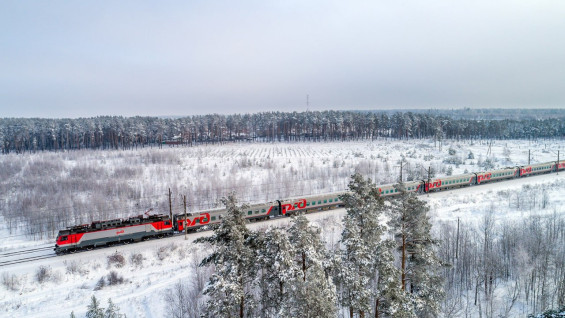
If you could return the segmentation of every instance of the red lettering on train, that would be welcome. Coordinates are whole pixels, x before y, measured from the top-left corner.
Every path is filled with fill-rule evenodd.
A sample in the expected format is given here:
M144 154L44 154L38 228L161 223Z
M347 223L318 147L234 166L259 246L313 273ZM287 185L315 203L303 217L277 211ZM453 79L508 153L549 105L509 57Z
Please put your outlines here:
M200 216L194 217L193 219L189 218L186 219L186 223L185 224L189 227L194 226L198 223L201 225L210 223L210 214L208 213L201 213ZM179 224L179 229L181 229L182 231L181 224L184 229L184 223L185 222L180 221Z
M434 180L434 181L430 183L426 183L426 184L425 188L427 192L428 191L432 189L441 187L442 183L441 179L437 179L439 180Z
M117 231L116 234L117 235L125 233L125 230L120 230L122 231Z
M293 204L282 204L281 206L283 215L284 213L285 215L287 211L291 211L297 209L302 209L306 207L306 199L301 199L299 200Z
M520 175L528 174L532 172L532 167L528 167L524 169L521 169L521 171Z
M488 174L480 175L478 177L477 183L480 183L485 180L490 180L492 176L492 174L490 173L486 173Z

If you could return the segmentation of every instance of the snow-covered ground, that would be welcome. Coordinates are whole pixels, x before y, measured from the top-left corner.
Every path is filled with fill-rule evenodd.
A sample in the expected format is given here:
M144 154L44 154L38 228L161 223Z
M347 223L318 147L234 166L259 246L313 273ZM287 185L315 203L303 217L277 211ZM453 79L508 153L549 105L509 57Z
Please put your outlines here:
M108 158L101 164L110 168L119 161L139 157L144 177L156 173L158 169L167 176L156 182L165 187L161 182L175 175L188 182L191 174L199 174L195 169L206 169L207 173L220 178L247 178L251 184L259 184L273 173L280 175L294 172L309 180L308 171L335 171L336 180L328 178L327 183L337 182L336 189L345 188L348 175L368 164L373 164L373 174L366 173L378 182L389 183L398 174L397 161L403 156L416 165L436 165L439 176L451 166L454 174L483 170L477 163L490 159L495 168L527 163L528 149L535 155L531 162L543 162L557 159L553 152L565 144L561 142L496 141L491 144L486 142L444 142L442 149L434 148L434 142L417 140L404 142L346 143L242 144L188 148L163 149L163 153L172 154L180 161L162 166L142 163L151 151L110 153L102 152L68 153L63 165L81 165L86 157L97 162L102 158ZM194 244L194 239L209 232L190 234L188 240L181 236L79 253L14 265L0 267L0 279L14 282L11 290L4 283L0 287L0 317L66 317L73 311L79 317L83 315L91 296L95 295L106 307L108 297L112 299L128 317L167 317L167 308L163 298L165 291L179 281L187 282L195 279L196 266L204 254L202 247ZM482 215L491 211L496 220L520 219L533 214L565 214L565 172L475 186L440 192L422 196L430 205L430 213L433 223L462 221L471 223L480 221ZM328 244L335 243L340 237L339 221L346 211L334 210L308 215L313 222L323 228L323 234ZM20 249L26 249L53 244L52 240L28 241L25 236L8 234L4 228L0 233L5 239L0 245L0 254ZM97 282L112 271L124 278L124 283L97 289ZM52 275L42 283L38 283L35 276L40 266L48 266ZM123 267L108 264L108 256L116 252L121 253L126 261ZM281 225L289 221L285 218L248 225L253 228ZM451 164L444 162L454 156L460 156L461 164ZM236 169L234 162L251 161L250 165ZM455 149L455 155L449 155L449 148ZM475 159L468 159L469 152L473 152ZM332 188L315 186L317 190ZM203 179L191 179L192 184ZM275 166L264 170L266 164Z
M16 291L0 288L0 314L9 317L63 317L73 311L80 316L85 313L87 304L92 295L103 301L103 306L109 297L130 317L167 317L167 308L163 300L164 291L179 281L187 282L194 278L195 267L204 254L201 246L193 244L194 239L211 232L191 233L186 241L183 235L162 239L68 255L34 262L2 267L0 272L14 274L19 282ZM435 193L422 197L431 205L431 215L434 220L453 221L458 218L468 221L478 220L485 211L493 207L496 211L495 218L499 220L513 218L517 219L533 213L565 213L563 189L565 185L565 172L559 175L553 174L453 190L448 192ZM519 210L505 199L507 192L519 192L528 187L544 187L550 194L546 209ZM339 220L346 212L342 209L308 215L310 220L322 227ZM111 271L115 271L125 279L125 283L96 290L96 285L100 278L108 275ZM108 265L107 258L116 251L125 256L126 264L123 268ZM40 266L49 266L52 272L51 278L41 284L36 281L35 274ZM278 226L288 222L288 218L248 225L255 229L268 226ZM325 240L339 240L340 230L333 230L332 234L326 227ZM142 265L133 264L130 256L135 254L143 255ZM74 268L75 273L69 273L67 268Z

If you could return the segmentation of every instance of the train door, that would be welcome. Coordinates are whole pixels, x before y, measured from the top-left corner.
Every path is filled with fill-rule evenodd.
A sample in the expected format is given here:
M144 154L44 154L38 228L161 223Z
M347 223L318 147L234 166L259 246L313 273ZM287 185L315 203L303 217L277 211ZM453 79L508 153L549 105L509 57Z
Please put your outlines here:
M281 216L283 214L282 211L282 204L280 200L276 200L276 202L277 204L272 206L271 211L269 215L273 218Z

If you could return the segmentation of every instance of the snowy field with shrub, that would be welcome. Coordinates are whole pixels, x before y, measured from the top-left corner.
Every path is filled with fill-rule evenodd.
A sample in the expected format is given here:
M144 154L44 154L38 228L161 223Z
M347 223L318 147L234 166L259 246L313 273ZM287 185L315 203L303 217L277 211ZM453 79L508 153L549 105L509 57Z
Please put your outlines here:
M181 212L180 193L188 196L194 210L216 205L221 197L234 189L241 202L255 202L345 189L352 173L359 172L380 184L392 183L399 175L398 161L404 157L409 164L403 172L404 179L420 179L430 165L436 176L527 164L529 149L534 163L556 160L558 149L563 149L563 141L444 141L443 145L424 140L395 141L379 140L375 142L240 144L130 151L83 151L1 156L3 205L2 254L18 248L54 244L48 236L60 229L60 224L43 225L49 222L44 213L69 225L93 220L136 215L151 208L162 213L168 212L167 192L170 187L174 195L174 212ZM565 172L463 188L420 196L429 206L434 236L442 241L438 248L439 257L453 265L444 272L447 298L442 304L442 317L522 317L557 307L563 286L565 248ZM68 317L72 311L78 317L84 316L93 295L107 308L109 298L129 317L171 317L174 310L198 311L204 300L201 292L212 269L196 266L207 253L206 246L193 244L195 239L212 232L190 233L188 241L181 236L85 252L22 264L0 267L0 314L9 317ZM320 228L321 237L330 252L339 248L344 210L333 210L308 215L312 224ZM263 230L270 226L288 226L289 218L248 225L255 230ZM485 288L484 273L496 271L491 280L488 274ZM16 213L29 213L29 219ZM42 220L41 225L33 225L38 218Z
M0 204L0 214L8 231L7 242L20 238L41 240L54 237L60 228L94 221L138 215L150 209L157 213L168 213L168 188L173 192L173 213L182 213L182 196L187 195L189 212L219 206L221 198L234 190L241 202L263 202L305 195L345 190L350 176L356 172L372 179L378 184L388 184L396 181L400 171L399 161L404 157L403 180L419 180L428 178L427 168L431 168L432 176L442 176L527 164L529 150L531 163L557 160L557 151L565 145L563 140L510 140L468 141L444 140L441 144L432 140L409 139L404 141L381 139L375 141L312 143L241 143L192 147L150 148L135 150L84 150L64 152L43 152L19 155L13 154L0 156L0 193L4 194Z

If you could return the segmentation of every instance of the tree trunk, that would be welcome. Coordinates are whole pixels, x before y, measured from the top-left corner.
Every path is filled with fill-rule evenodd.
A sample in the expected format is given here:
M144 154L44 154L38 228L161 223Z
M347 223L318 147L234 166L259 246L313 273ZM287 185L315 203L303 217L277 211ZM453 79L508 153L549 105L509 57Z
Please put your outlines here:
M240 303L240 318L243 318L244 316L244 296L241 296Z
M401 287L404 292L405 288L406 276L405 270L406 266L406 236L403 232L402 237L402 250L401 269L401 279L402 287Z

